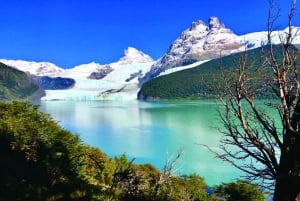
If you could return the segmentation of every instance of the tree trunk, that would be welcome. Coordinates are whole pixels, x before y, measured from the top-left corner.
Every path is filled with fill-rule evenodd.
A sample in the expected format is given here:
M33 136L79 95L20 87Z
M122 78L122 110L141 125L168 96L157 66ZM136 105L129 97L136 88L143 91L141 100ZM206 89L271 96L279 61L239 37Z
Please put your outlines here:
M299 186L295 185L294 179L286 175L286 177L284 178L279 179L276 181L274 195L274 201L296 201L297 198L299 193Z
M277 173L274 195L274 201L296 201L300 193L300 177L299 173L300 173L299 169L300 161L299 163L300 154L299 156L300 146L300 138L297 136L295 139L290 133L286 135L284 140L285 142L284 147L282 150L281 154L279 167Z

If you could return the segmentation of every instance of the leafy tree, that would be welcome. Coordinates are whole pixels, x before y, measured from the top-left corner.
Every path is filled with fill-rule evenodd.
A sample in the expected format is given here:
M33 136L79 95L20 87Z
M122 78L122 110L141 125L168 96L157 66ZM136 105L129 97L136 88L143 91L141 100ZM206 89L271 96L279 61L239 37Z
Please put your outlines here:
M204 181L203 178L195 174L190 174L192 175L185 175L181 177L173 177L169 178L167 182L163 183L158 190L157 194L154 200L158 200L171 201L175 200L194 201L208 201L213 200L206 192L207 185Z
M295 36L298 32L292 25L292 20L294 16L297 1L293 1L288 18L288 27L283 35L279 36L281 41L281 48L278 52L272 43L274 35L273 32L274 25L279 16L279 12L274 13L274 1L270 1L270 7L268 15L268 45L262 49L262 54L263 64L259 66L253 71L253 67L247 58L247 52L239 60L231 71L223 70L223 85L214 86L218 92L219 98L224 107L220 111L220 116L224 126L222 132L224 136L221 147L225 153L215 153L222 159L229 162L239 169L247 173L249 179L259 180L264 187L268 189L274 190L274 201L295 201L300 192L300 160L299 156L300 152L300 97L299 93L300 89L299 74L299 50L293 47L292 43ZM265 106L277 111L279 115L279 121L271 114L266 112L263 108L256 104L257 94L266 89L277 99L271 101L267 101Z
M91 200L93 196L101 193L101 189L96 179L100 173L106 156L99 151L91 148L82 144L78 137L59 127L49 116L38 111L38 107L27 102L13 102L11 103L0 103L0 154L1 158L0 175L1 179L0 186L0 200Z
M262 201L266 200L265 195L260 186L255 184L251 184L249 181L243 180L237 180L236 182L224 183L223 185L217 186L214 193L219 195L219 197L224 197L226 201Z

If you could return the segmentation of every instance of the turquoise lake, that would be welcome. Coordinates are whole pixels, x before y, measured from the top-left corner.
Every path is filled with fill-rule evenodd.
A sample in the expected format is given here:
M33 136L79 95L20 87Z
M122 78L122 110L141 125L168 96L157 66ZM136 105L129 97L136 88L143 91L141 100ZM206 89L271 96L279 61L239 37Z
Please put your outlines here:
M192 173L196 173L202 176L209 185L213 185L231 181L238 178L243 174L235 168L217 158L205 148L198 144L204 144L209 146L213 149L218 150L219 142L221 135L215 128L221 126L217 110L217 103L213 100L183 101L148 102L133 100L131 101L92 101L88 102L64 101L47 101L41 102L41 111L48 113L64 128L79 135L83 142L99 148L108 155L112 157L125 153L129 159L135 158L135 163L151 163L161 170L166 161L176 154L179 149L183 149L184 154L177 163L174 174L179 175Z

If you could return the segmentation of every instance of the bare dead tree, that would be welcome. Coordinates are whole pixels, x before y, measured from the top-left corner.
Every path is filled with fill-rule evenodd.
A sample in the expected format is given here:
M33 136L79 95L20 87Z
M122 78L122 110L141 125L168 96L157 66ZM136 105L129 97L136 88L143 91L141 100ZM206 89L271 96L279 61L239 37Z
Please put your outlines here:
M153 194L154 198L157 195L159 187L161 186L169 180L174 174L175 170L175 166L177 163L179 159L183 154L183 149L179 149L175 157L174 158L170 157L167 158L161 173L158 181L157 181L152 194Z
M220 158L232 164L232 165L246 173L248 178L252 180L260 181L263 186L268 189L274 190L274 201L295 201L300 193L300 88L299 71L300 69L299 50L293 46L293 40L298 33L298 29L292 26L292 21L295 15L296 1L293 1L288 16L288 26L285 33L281 35L274 31L274 27L275 23L279 17L279 11L274 13L275 1L269 0L270 5L268 15L268 30L267 35L269 44L261 49L261 56L249 61L247 51L242 55L236 63L235 67L227 71L222 69L222 85L218 85L214 86L218 94L218 98L222 104L219 114L224 127L220 130L224 136L220 146L224 153L219 153L213 152ZM264 107L258 104L259 95L266 92L270 93L274 99L270 101L265 101ZM268 107L277 112L279 117L277 118L265 109ZM279 47L273 44L275 37L279 37L281 42ZM254 61L259 59L261 62Z

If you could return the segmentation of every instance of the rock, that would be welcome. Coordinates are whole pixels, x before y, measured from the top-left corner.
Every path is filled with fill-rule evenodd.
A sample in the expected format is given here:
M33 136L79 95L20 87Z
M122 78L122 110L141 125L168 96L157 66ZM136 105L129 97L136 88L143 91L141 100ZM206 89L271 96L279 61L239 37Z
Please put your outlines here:
M101 68L96 71L91 73L88 77L88 79L93 79L98 80L103 78L109 74L109 73L113 71L113 69L108 65L104 66L106 67Z

